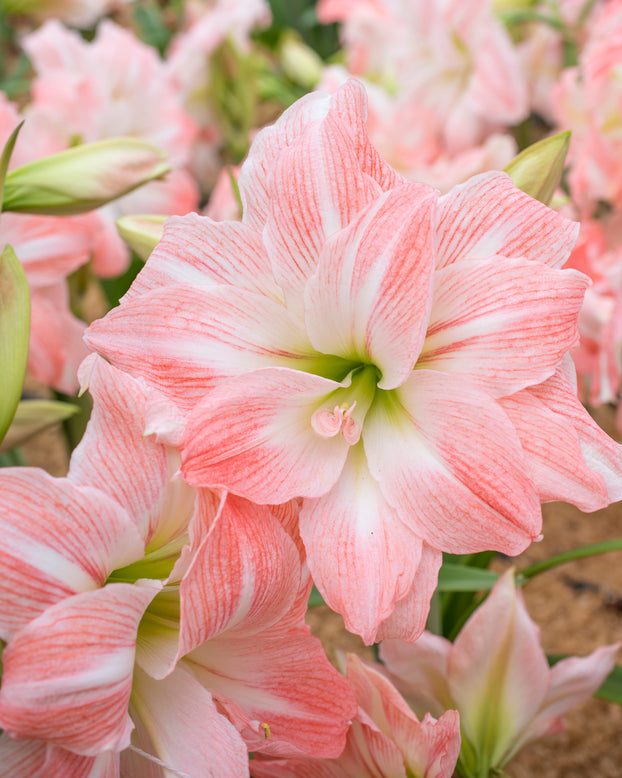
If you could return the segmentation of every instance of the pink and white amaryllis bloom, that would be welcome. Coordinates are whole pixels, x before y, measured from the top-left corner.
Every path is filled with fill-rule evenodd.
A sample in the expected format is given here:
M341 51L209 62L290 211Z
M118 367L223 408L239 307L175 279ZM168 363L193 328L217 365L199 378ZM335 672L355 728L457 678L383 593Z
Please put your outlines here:
M303 758L278 761L258 761L253 764L253 778L452 778L460 747L460 730L458 713L454 711L445 711L438 721L426 714L421 723L389 680L371 665L365 664L356 656L350 654L347 658L346 675L355 693L359 707L358 717L351 724L344 752L339 758L332 760L307 759Z
M578 226L516 189L506 175L494 172L475 177L442 197L425 185L404 182L373 150L364 131L365 95L354 80L332 96L315 93L296 103L275 125L259 134L238 179L244 208L243 223L213 221L196 216L168 220L163 238L121 305L88 329L86 342L119 366L143 378L170 398L170 407L152 415L150 425L181 447L183 474L191 484L221 486L259 503L279 503L301 496L300 530L313 579L326 600L367 643L383 635L415 639L423 627L442 551L464 553L493 549L516 555L541 533L540 499L573 499L592 510L622 496L622 453L604 434L594 434L562 371L564 355L577 340L577 317L588 280L575 270L560 270L576 238ZM185 432L170 430L174 415L185 420ZM545 436L561 441L553 454ZM590 435L590 449L579 442Z
M142 436L146 395L137 382L93 355L85 364L95 402L94 414L83 440L74 452L67 479L55 479L34 468L7 468L0 473L3 497L0 520L3 535L0 636L5 642L0 700L0 763L10 776L45 775L110 776L127 775L248 776L248 750L293 756L321 752L332 758L342 751L349 722L357 709L346 681L329 664L320 645L303 623L310 583L295 526L296 503L274 509L190 486L169 476L178 469L178 453Z
M491 771L500 770L527 742L564 731L563 714L592 696L613 668L620 643L599 648L586 658L570 657L550 667L541 645L539 628L529 617L520 592L516 589L513 573L510 569L496 583L489 596L468 620L453 644L442 637L425 632L414 645L397 640L384 641L380 648L380 656L387 668L390 678L419 715L426 710L439 717L447 708L459 711L462 734L462 748L459 762L462 775L488 775Z

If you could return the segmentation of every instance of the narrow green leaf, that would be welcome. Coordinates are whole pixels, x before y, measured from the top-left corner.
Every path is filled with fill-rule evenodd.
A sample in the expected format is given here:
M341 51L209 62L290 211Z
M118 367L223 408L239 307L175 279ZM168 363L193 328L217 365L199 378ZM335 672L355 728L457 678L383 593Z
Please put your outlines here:
M548 205L559 185L563 173L566 156L570 145L570 131L564 131L533 144L521 152L506 166L505 171L512 179L515 185L520 189L541 202Z
M2 203L5 180L7 174L9 162L20 130L24 122L23 120L14 130L9 137L0 156L0 212L2 209Z
M78 409L75 405L51 400L38 399L19 401L13 421L4 439L0 445L0 454L22 444L31 437L49 427L61 422L77 413Z
M23 269L12 248L7 245L0 256L0 442L4 438L16 411L21 395L27 364L30 326L30 299L27 281Z
M326 604L325 603L321 595L314 585L310 594L307 607L311 608L315 607Z
M497 573L484 569L469 567L463 565L444 562L440 570L437 591L444 592L471 592L483 590L490 590L499 577Z
M618 550L622 550L622 538L616 538L610 540L577 548L552 557L530 566L518 572L517 579L517 583L531 578L554 567L583 558Z

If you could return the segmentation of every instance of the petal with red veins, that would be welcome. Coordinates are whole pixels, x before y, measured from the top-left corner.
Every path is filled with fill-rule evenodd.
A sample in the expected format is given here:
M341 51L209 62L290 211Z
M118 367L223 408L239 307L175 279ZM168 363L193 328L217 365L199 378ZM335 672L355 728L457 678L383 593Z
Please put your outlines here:
M410 589L420 560L422 542L399 518L396 511L387 503L378 485L369 472L361 444L351 450L339 480L330 492L315 500L305 500L300 512L300 531L307 550L308 565L315 583L328 605L343 616L347 629L361 636L367 645L375 641L376 632L382 621L390 616L396 604Z
M379 641L391 638L398 638L405 641L416 641L424 631L429 613L431 598L437 586L438 574L442 561L442 553L423 542L421 558L410 589L405 596L396 603L392 614L381 623L377 631L375 641Z
M290 756L305 753L324 758L334 758L342 752L349 722L356 714L356 703L344 678L329 663L319 640L310 635L305 624L297 629L283 629L276 625L271 629L253 634L251 638L246 634L225 633L205 643L182 660L225 709L247 741L250 750Z
M417 366L461 375L498 398L544 380L552 375L563 356L578 340L578 315L589 280L582 274L572 270L559 270L524 260L515 260L496 257L490 260L459 262L436 272L434 297L425 341Z
M338 383L322 377L284 368L275 368L255 371L223 384L208 394L189 417L182 452L182 471L187 482L196 486L222 486L237 494L259 503L281 503L297 496L318 496L327 492L337 480L346 458L349 446L341 435L329 438L319 436L311 426L311 415L330 393L341 387Z
M609 437L593 420L578 399L571 380L574 379L574 373L568 374L567 362L550 379L527 390L540 400L551 410L562 417L565 424L572 423L580 444L582 457L589 468L603 479L608 497L608 503L622 499L622 446Z
M610 503L604 479L587 466L582 455L579 438L573 426L568 419L553 411L529 388L509 397L498 399L500 406L504 409L519 435L527 460L528 474L536 486L541 501L562 500L576 505L583 511L592 511L606 506Z
M380 388L390 389L402 383L411 371L423 343L432 299L432 275L434 267L434 242L436 191L424 185L406 184L377 198L342 230L328 240L321 251L317 273L308 282L305 292L305 319L309 337L316 350L356 361L373 363L381 372Z
M259 368L278 365L298 368L307 359L317 357L304 331L281 304L269 298L245 290L222 286L206 289L179 284L148 292L113 310L104 319L94 322L88 329L85 338L89 346L132 375L142 377L184 408L192 407L207 389L225 378Z
M13 636L3 653L3 682L0 691L0 725L14 736L42 739L86 756L94 756L105 750L121 750L129 745L132 725L128 715L138 623L159 587L124 584L110 584L101 589L69 597L50 607Z
M256 292L278 300L283 297L274 280L271 265L260 233L239 222L215 222L194 212L185 216L168 218L164 226L164 235L150 256L149 261L137 277L123 300L123 304L148 291L170 284L190 284L202 287L224 284Z
M233 726L218 710L209 692L183 667L178 667L166 679L155 681L140 669L136 669L132 697L132 704L155 749L158 759L171 769L188 776L210 775L245 778L249 775L247 750L244 742Z
M435 548L452 553L470 553L487 549L495 549L511 555L520 554L541 532L541 513L539 500L532 483L525 474L526 463L519 439L507 416L490 396L458 377L427 370L415 370L404 386L390 392L379 392L365 420L363 439L371 473L379 483L388 502L395 507L401 519L419 536Z
M54 479L43 471L33 468L7 468L0 471L0 485L2 496L0 515L2 578L0 582L0 636L6 640L15 631L37 616L49 606L70 595L94 589L103 584L112 571L143 557L144 546L137 530L123 509L99 490L75 486L65 479Z
M296 311L303 310L302 297L306 281L314 273L321 250L327 238L347 225L355 214L381 193L379 185L361 170L352 139L343 125L331 120L329 115L323 122L309 125L293 145L281 151L271 171L268 186L271 197L270 209L263 235L265 244L272 263L275 279L282 289L289 308Z
M478 259L501 255L508 257L518 257L560 268L567 260L578 236L579 224L570 221L516 188L506 173L489 172L472 177L466 182L455 187L439 199L438 268L466 259Z

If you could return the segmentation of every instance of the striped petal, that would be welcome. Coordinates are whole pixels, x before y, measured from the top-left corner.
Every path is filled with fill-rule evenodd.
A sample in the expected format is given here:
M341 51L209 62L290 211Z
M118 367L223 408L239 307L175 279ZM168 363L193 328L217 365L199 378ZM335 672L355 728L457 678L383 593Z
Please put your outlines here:
M422 544L420 539L404 525L382 494L380 488L369 472L361 444L351 450L338 482L329 493L318 499L304 501L300 516L300 532L306 547L309 567L315 583L328 605L343 616L347 629L361 636L367 645L374 643L380 623L390 616L396 604L410 590L421 556Z
M570 270L558 270L523 260L513 260L497 257L490 260L459 262L436 272L434 298L425 342L417 366L460 375L497 397L509 394L544 380L552 375L565 352L578 342L578 315L589 280L583 274Z
M431 304L434 261L434 243L436 192L425 185L407 184L382 195L365 208L342 230L327 241L321 253L317 272L307 285L305 292L305 319L310 339L316 350L356 361L373 363L381 372L380 388L393 388L401 384L411 371L422 345Z
M516 188L507 174L493 171L476 176L457 186L439 199L439 221L437 267L441 268L466 259L480 259L496 256L517 257L558 268L566 262L578 236L579 224L566 219Z
M0 581L0 634L5 641L15 631L43 612L47 607L71 595L100 587L113 570L141 558L144 552L144 545L133 523L118 504L96 489L76 486L65 479L54 479L43 471L32 468L8 468L0 470L0 487L2 494L0 513L0 532L3 538L0 553L3 575Z
M411 378L399 389L378 395L365 420L363 439L371 474L379 483L386 498L407 526L433 547L452 553L468 553L494 548L508 554L519 554L541 531L540 503L532 483L525 474L526 465L519 439L508 418L491 397L458 377L426 370L415 370Z
M281 503L298 496L317 496L328 491L338 478L346 458L349 447L342 435L323 437L317 434L311 426L311 416L330 393L341 387L338 383L322 377L284 368L276 368L256 371L239 377L234 381L223 384L208 394L189 417L182 452L182 471L187 482L196 486L222 486L237 494L259 503Z
M128 706L132 683L137 627L145 610L157 592L157 588L124 584L110 584L104 588L70 597L52 606L17 633L3 651L3 682L0 691L0 725L14 736L42 739L80 754L94 756L105 750L121 750L129 745L132 725L128 715Z

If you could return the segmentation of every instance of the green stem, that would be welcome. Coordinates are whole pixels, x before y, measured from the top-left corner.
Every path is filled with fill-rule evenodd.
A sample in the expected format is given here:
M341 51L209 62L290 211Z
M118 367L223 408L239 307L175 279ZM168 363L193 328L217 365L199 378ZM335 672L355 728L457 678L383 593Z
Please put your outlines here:
M560 565L579 559L618 550L622 550L622 537L613 539L571 550L542 561L526 568L519 572L517 578L527 580L541 573Z

